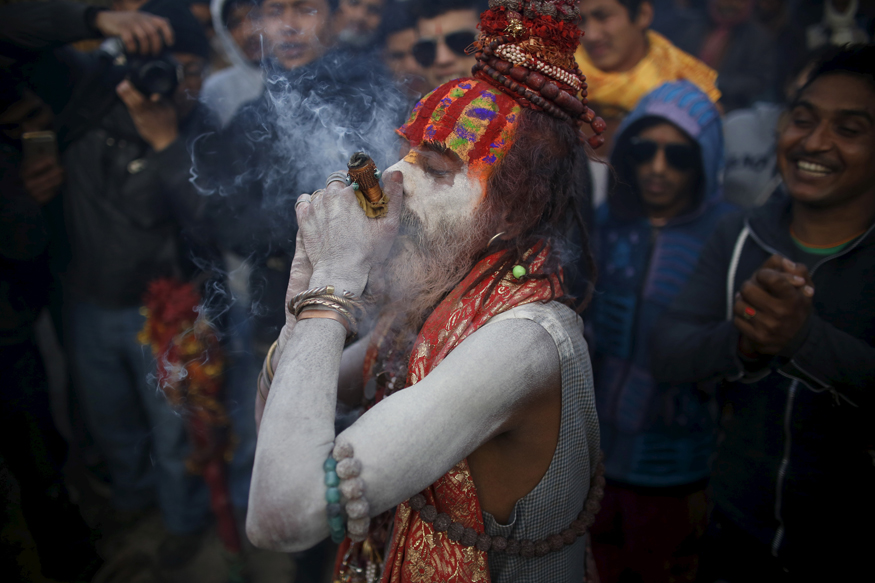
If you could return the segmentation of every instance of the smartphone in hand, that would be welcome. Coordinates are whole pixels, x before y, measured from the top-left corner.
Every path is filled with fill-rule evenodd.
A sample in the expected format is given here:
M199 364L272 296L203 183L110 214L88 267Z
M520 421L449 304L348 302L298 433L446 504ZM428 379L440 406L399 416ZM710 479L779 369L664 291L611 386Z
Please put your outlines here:
M26 132L22 134L22 153L24 162L48 158L58 160L57 138L55 132L51 131L37 131L35 132Z

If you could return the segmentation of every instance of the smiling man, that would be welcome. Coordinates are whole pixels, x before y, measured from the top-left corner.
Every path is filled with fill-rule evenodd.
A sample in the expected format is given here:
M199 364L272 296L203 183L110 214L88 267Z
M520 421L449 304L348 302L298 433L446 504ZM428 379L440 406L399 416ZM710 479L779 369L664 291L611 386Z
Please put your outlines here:
M875 363L875 100L875 47L858 44L819 64L797 95L777 141L778 162L788 196L778 198L741 219L724 221L706 246L697 269L660 328L653 345L653 374L659 381L674 382L727 381L724 410L725 432L713 467L714 527L712 554L702 562L707 580L745 581L854 580L867 571L875 537L870 529L858 528L875 521L875 435L873 431Z
M735 207L723 201L719 178L723 164L723 133L719 113L708 97L688 81L668 83L644 97L619 130L611 162L615 170L615 194L597 211L597 261L600 277L597 295L589 314L594 345L594 368L597 401L608 483L603 508L593 528L593 548L602 581L613 583L633 576L642 581L665 581L690 582L694 580L698 543L705 529L708 459L714 447L716 424L713 396L691 383L656 383L650 372L650 339L655 324L693 272L702 248L718 222Z
M514 19L527 31L545 31L531 44L553 48L552 68L571 61L577 14L573 0L546 5L540 2L495 2L481 25L480 56L474 76L445 83L421 100L399 132L404 139L404 159L386 171L387 217L368 220L341 174L331 175L325 189L298 198L299 243L289 282L289 321L264 366L259 389L267 395L261 426L247 532L256 544L289 551L307 548L330 536L341 545L339 581L360 572L387 582L584 581L585 534L598 507L602 482L597 474L598 432L592 400L592 379L580 319L570 307L562 266L570 218L576 215L574 171L586 162L578 133L584 123L603 129L565 83L519 67L513 85L499 70L510 71L513 65L496 55L515 42L503 34ZM367 287L375 301L372 332L344 350L345 341L353 338L364 307L359 298ZM338 433L333 422L338 401L367 409L350 427ZM542 20L550 9L560 30L553 36ZM571 72L550 69L556 77L580 84ZM526 7L514 18L504 15L509 4ZM530 32L516 45L525 51Z

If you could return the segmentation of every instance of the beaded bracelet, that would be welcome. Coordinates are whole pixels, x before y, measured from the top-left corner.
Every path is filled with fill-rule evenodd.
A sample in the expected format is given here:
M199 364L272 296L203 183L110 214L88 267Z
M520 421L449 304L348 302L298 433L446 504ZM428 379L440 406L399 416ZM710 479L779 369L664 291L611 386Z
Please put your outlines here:
M364 481L360 478L361 468L361 463L354 459L354 451L352 445L344 439L340 439L336 444L333 453L333 458L337 461L336 468L336 473L340 481L339 490L346 500L345 509L348 520L347 525L347 533L352 542L361 542L367 538L370 526L370 507L364 496L365 490Z
M335 470L337 465L336 461L330 454L322 466L325 473L324 482L326 486L327 518L332 540L335 544L340 544L344 539L346 535L345 519L342 513L342 508L340 503L341 497L339 486L340 480Z
M560 550L566 546L574 544L577 538L584 535L595 520L595 516L600 509L605 487L604 464L599 461L583 508L574 521L563 531L538 541L509 539L501 536L491 536L466 527L461 523L453 521L447 513L438 513L436 506L428 504L424 495L420 493L410 498L409 503L412 510L419 512L421 520L432 524L435 532L444 532L449 539L467 547L476 547L479 551L502 553L510 555L518 555L524 558L540 557Z

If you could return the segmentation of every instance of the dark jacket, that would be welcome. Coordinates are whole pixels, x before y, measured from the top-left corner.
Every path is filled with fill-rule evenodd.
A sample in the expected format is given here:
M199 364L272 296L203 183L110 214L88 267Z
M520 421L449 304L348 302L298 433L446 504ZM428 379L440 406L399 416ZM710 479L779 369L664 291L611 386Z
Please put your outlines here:
M719 178L723 165L723 135L719 112L707 96L687 80L664 84L643 98L620 127L610 161L616 170L611 197L597 212L595 246L599 275L596 294L589 312L594 352L593 364L602 441L607 477L629 484L651 487L683 486L705 479L709 473L708 460L713 451L717 420L712 389L692 383L657 383L651 376L650 336L658 330L653 326L689 278L707 238L721 218L736 208L723 201ZM649 122L668 121L689 135L698 148L700 177L694 206L661 227L653 227L641 207L633 166L628 159L629 143Z
M94 37L96 32L87 26L87 6L59 2L8 5L0 18L0 50L33 80L34 90L57 110L62 163L67 173L63 199L72 258L66 274L74 297L109 308L138 306L150 280L170 276L189 278L194 270L188 246L183 242L182 229L203 238L203 230L196 228L204 203L189 179L191 163L186 143L209 127L205 112L199 107L180 125L180 138L164 150L157 153L139 136L124 104L113 93L123 74L94 54L82 54L59 44Z
M718 69L717 85L722 94L720 101L726 111L747 107L757 100L773 100L781 97L772 94L775 85L777 50L775 43L765 28L757 22L749 21L735 27L732 31L728 46ZM682 32L676 34L676 45L681 49L695 56L700 54L704 41L712 26L707 18L703 16L689 23Z
M20 152L4 140L0 139L0 347L20 343L32 338L32 327L42 309L48 304L51 281L47 251L48 243L48 233L39 205L25 193L19 175Z
M728 219L720 225L704 249L695 272L666 317L658 323L662 333L653 339L653 374L665 382L695 382L712 379L725 381L725 425L712 476L714 500L718 509L779 556L793 573L827 564L833 576L843 570L872 573L869 558L875 539L869 526L875 519L875 282L875 226L841 253L819 260L798 250L789 234L792 206L787 196L780 196L745 217ZM762 371L746 371L737 355L738 332L730 320L735 291L774 253L808 264L815 288L812 314L793 342Z
M288 72L273 64L268 64L264 94L257 99L243 106L223 130L204 135L195 143L193 172L197 186L210 198L210 215L224 248L250 260L253 270L251 286L256 320L255 333L258 341L273 342L284 321L284 301L297 230L294 206L298 196L325 187L325 179L334 171L345 170L350 156L359 149L368 152L382 170L397 159L398 146L395 130L403 120L407 103L379 62L369 55L360 55L344 50L334 50L312 63Z

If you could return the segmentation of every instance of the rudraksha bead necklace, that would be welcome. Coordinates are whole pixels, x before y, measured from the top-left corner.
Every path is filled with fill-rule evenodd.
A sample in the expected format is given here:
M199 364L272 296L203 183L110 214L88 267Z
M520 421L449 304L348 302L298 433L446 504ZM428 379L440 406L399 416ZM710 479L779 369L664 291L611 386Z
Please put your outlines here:
M479 551L518 555L525 558L540 557L552 552L556 552L574 543L578 537L583 536L594 522L596 515L600 509L605 487L604 464L599 460L596 471L590 482L590 488L583 508L574 521L560 533L551 535L538 541L510 539L500 536L491 536L451 520L448 514L438 512L435 506L427 504L424 494L417 494L409 499L410 508L418 512L423 521L431 524L436 532L445 532L449 539L467 547L476 547Z

